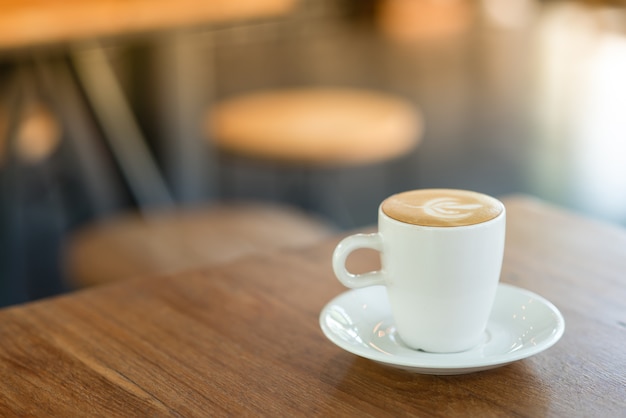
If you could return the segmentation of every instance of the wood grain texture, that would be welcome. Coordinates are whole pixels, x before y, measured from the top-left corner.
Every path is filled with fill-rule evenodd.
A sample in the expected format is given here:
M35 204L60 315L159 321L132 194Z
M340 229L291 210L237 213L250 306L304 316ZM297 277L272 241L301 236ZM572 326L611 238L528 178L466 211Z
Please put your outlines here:
M211 23L271 16L286 13L293 8L296 0L106 0L67 0L57 1L35 0L1 0L0 5L0 48L21 48L37 45L91 39L106 36L121 35Z
M566 317L566 331L561 341L543 353L501 368L463 376L427 376L391 369L344 352L326 340L318 326L318 314L327 301L345 289L334 279L329 258L339 237L305 249L251 256L207 270L153 279L138 279L0 311L0 415L5 416L251 416L408 416L623 416L626 409L626 306L626 230L588 220L523 197L504 199L508 212L508 234L502 280L538 293L555 303ZM351 262L363 270L376 266L377 260L368 252L354 253Z

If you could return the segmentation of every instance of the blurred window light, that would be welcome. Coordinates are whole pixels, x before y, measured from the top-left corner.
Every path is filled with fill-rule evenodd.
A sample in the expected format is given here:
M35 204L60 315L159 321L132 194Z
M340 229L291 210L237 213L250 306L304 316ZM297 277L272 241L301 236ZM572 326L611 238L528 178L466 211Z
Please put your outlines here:
M599 38L596 50L590 58L585 82L581 87L580 112L574 128L577 151L574 156L573 171L578 203L589 210L598 211L602 216L618 221L626 221L626 36L608 33Z
M545 194L567 194L566 200L578 208L610 220L626 222L626 37L623 25L626 15L623 9L602 7L587 7L575 4L561 4L545 9L538 34L538 59L539 89L536 104L540 124L539 143L536 151L539 169L535 174L537 183L543 183Z
M593 24L593 20L586 8L572 3L544 8L536 34L537 38L537 43L535 63L538 76L537 100L535 106L544 134L543 141L560 142L568 136L569 127L566 120L570 117L579 98L579 92L578 87L582 81L583 75L583 68L595 48L597 34Z

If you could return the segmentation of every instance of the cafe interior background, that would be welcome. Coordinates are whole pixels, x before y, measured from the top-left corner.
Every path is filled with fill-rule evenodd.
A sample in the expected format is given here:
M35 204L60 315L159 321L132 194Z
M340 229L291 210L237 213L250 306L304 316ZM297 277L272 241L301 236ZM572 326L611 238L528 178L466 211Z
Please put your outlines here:
M298 0L286 15L107 38L99 42L144 136L176 205L183 207L205 205L228 199L267 201L296 206L344 231L376 223L376 206L385 196L406 189L440 187L472 189L497 196L526 193L606 222L626 225L626 10L616 1L467 0ZM69 291L62 261L65 243L72 233L90 223L139 207L109 143L102 139L93 144L110 178L91 181L81 158L81 143L71 139L49 103L50 95L36 94L41 85L16 71L32 51L0 51L0 305L9 305ZM297 86L346 87L386 92L412 102L423 123L416 146L397 158L372 164L326 167L287 167L248 160L223 162L203 131L203 121L214 104L238 94ZM15 84L44 107L34 128L48 132L47 141L19 145L7 141ZM107 76L87 43L74 47L80 59L69 64L91 66L105 90ZM61 47L46 46L43 60L67 60ZM94 188L114 185L112 201L95 197ZM59 83L52 99L74 94ZM172 203L154 201L147 208L157 210ZM39 62L25 69L27 75L37 74Z

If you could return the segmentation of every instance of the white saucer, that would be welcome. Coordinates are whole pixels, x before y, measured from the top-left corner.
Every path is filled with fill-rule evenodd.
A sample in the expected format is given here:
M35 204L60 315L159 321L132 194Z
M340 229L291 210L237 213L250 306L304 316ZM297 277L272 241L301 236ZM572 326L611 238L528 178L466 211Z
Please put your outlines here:
M346 351L377 362L418 373L444 375L463 374L502 366L536 354L550 347L560 339L564 332L564 320L558 309L546 299L529 291L501 283L498 288L495 302L482 344L461 353L441 354L429 353L409 348L398 338L384 286L373 286L344 292L329 302L322 310L320 316L320 325L327 338Z

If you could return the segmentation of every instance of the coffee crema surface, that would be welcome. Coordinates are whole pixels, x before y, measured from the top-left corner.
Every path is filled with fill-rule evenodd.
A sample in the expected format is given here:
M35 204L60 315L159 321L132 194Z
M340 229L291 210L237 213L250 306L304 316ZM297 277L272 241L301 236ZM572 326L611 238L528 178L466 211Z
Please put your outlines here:
M387 216L400 222L423 226L446 227L466 226L483 223L495 218L503 212L504 208L503 204L496 199L487 195L472 191L449 189L424 189L404 192L389 197L382 204L382 210Z

